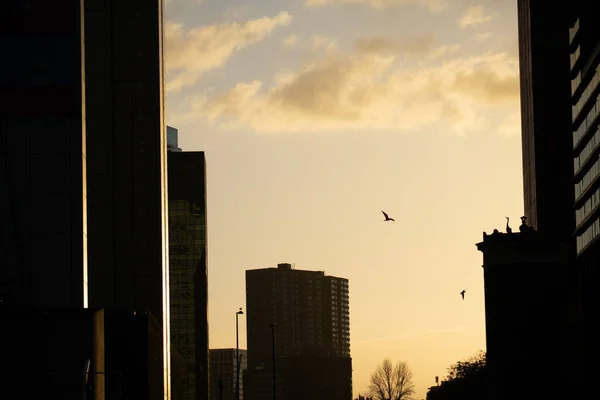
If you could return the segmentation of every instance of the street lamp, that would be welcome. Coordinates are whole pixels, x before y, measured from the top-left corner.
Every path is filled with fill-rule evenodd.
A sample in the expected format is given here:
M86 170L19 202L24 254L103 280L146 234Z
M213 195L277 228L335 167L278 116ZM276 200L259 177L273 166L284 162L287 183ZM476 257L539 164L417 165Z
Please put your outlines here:
M275 360L275 324L270 324L271 329L272 333L272 370L273 400L277 399L276 398L276 381Z
M243 315L244 314L241 307L236 313L236 400L239 400L239 378L240 380L239 373L240 368L239 347L239 332L238 325L239 327L238 319L239 315Z

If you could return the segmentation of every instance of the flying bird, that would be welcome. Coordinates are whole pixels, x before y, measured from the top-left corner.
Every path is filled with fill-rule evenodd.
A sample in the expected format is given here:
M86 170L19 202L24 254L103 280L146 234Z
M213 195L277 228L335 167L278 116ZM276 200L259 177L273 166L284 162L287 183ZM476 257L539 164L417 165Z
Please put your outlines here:
M504 217L507 219L506 228L506 233L512 233L512 228L510 228L509 223L509 217Z
M387 213L383 211L381 211L383 214L385 218L384 222L388 221L392 221L396 222L395 221L394 219L389 217Z
M460 293L461 297L462 295L462 300L464 300L464 295L465 297L466 290L463 289Z

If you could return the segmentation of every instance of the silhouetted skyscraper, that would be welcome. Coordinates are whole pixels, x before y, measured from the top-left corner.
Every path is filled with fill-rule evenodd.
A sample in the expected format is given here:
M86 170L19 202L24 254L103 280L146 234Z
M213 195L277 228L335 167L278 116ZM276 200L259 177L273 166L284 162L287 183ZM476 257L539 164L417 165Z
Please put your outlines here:
M523 175L525 210L528 222L538 230L566 242L571 242L575 226L572 208L574 200L572 187L573 171L571 132L570 75L568 60L569 44L567 33L571 6L563 1L553 0L542 1L530 0L518 0L518 26L520 73L523 162Z
M598 27L597 11L594 2L579 0L574 3L577 7L569 32L571 46L572 110L572 128L573 136L572 149L574 156L575 178L575 202L576 226L575 230L577 257L577 262L581 276L583 315L584 378L586 382L594 381L600 372L598 361L600 356L600 346L598 342L596 325L600 308L600 242L598 238L600 234L600 166L600 33Z
M87 141L89 290L90 306L140 309L151 311L163 329L164 390L166 397L170 396L170 344L167 188L167 162L164 105L165 100L163 47L164 27L164 0L106 0L85 2L85 38Z
M49 307L87 307L150 310L163 330L161 366L165 379L157 379L166 397L170 397L169 315L166 168L166 139L164 117L163 0L93 1L70 0L54 1L3 1L0 5L0 40L11 62L0 64L0 126L1 134L0 205L1 213L0 274L4 294L17 302Z
M52 307L87 307L87 281L86 152L85 130L86 118L85 68L82 62L84 49L82 8L79 0L56 1L0 2L0 41L4 58L0 65L0 294L6 301Z
M318 378L316 364L327 365L337 362L336 366L328 369L344 379L329 377L331 387L328 393L315 389L310 393L310 398L318 399L325 395L327 399L340 398L336 393L352 393L350 346L349 297L347 279L327 276L321 271L306 271L294 269L291 264L283 263L274 268L246 270L247 345L248 349L247 400L255 400L272 397L270 378L265 380L263 374L272 372L272 331L270 325L275 324L275 350L277 362L276 371L281 381L281 399L287 399L294 393L301 393L301 386L312 388Z
M600 234L600 215L599 211L600 199L600 187L596 178L600 175L600 161L598 161L598 152L600 148L600 130L599 126L600 104L600 73L599 69L600 61L600 32L597 26L597 18L593 17L594 11L588 7L589 3L582 3L569 31L572 52L570 57L572 84L572 126L573 136L572 149L574 156L575 180L576 238L577 254L580 255L586 251Z
M170 276L171 326L172 344L183 358L185 375L183 386L183 399L188 400L206 400L209 394L208 317L207 219L206 208L206 165L204 152L168 152L168 161Z

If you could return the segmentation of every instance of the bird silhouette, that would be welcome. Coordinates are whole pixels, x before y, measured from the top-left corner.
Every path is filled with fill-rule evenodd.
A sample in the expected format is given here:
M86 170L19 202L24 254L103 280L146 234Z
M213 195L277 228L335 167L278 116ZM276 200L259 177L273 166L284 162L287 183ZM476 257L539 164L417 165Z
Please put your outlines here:
M464 300L464 295L465 297L466 290L463 289L460 293L461 297L462 295L462 300Z
M509 223L509 217L504 217L507 219L506 228L506 233L512 233L512 228L510 228Z
M395 221L394 219L389 217L387 213L383 211L381 211L383 214L385 218L384 222L388 221L392 221L396 222Z

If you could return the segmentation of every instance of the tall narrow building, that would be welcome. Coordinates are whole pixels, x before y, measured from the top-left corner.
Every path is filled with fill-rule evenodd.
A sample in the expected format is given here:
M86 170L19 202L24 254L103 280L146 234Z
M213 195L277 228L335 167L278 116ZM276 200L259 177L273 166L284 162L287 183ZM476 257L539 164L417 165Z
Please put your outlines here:
M183 400L207 400L209 395L208 314L207 224L206 193L206 165L204 152L168 152L169 216L171 329L172 345L180 354L184 364L183 393Z
M165 122L165 84L163 43L164 31L164 0L106 0L102 1L85 1L85 42L87 141L89 292L90 307L127 308L150 311L159 322L163 336L164 396L170 398L170 343L167 184L167 162Z
M166 164L166 139L164 119L163 1L129 0L67 0L55 1L32 0L28 1L3 1L0 5L0 41L9 62L0 63L0 166L0 294L8 300L40 307L103 308L132 309L151 313L162 329L162 342L153 344L163 356L156 359L163 373L162 379L154 378L153 383L163 390L152 390L153 396L170 399L170 357ZM116 357L107 355L106 368L110 370Z
M0 7L0 41L4 58L0 65L0 296L3 301L45 307L88 307L86 186L86 109L83 22L83 11L81 0L65 0L57 2L34 1L26 2L1 2Z
M528 222L540 232L570 244L575 226L573 210L574 197L572 188L573 168L572 144L570 135L571 125L569 50L569 39L566 33L569 26L570 5L558 0L537 1L533 0L518 0L518 27L520 74L523 162L524 207Z
M579 0L574 2L577 8L569 32L571 46L572 110L572 147L575 171L574 180L576 226L575 233L576 240L577 262L580 271L583 325L583 335L582 346L585 350L583 366L583 382L594 380L600 371L597 361L600 354L600 345L598 344L596 323L600 304L600 240L600 156L600 31L597 24L597 12L593 2Z
M246 271L246 294L248 365L247 378L245 383L247 400L272 399L273 345L275 356L275 381L280 393L276 398L287 399L299 398L324 399L352 399L352 388L349 326L349 300L347 279L327 276L321 271L295 270L291 264L283 263L276 267ZM319 383L322 378L326 381Z

